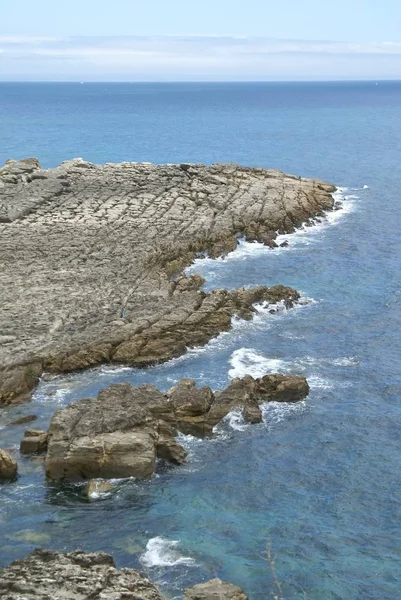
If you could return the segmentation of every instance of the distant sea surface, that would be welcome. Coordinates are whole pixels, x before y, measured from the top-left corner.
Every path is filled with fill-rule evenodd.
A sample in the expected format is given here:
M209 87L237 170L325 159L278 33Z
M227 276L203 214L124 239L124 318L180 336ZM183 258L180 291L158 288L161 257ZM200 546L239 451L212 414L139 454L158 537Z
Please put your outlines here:
M201 441L182 436L191 457L187 465L172 468L161 465L151 482L119 481L116 493L88 503L80 486L59 487L45 484L41 463L21 458L19 481L0 487L0 565L5 565L40 545L60 549L106 550L112 552L118 565L144 569L169 598L181 598L181 589L215 575L240 585L252 600L266 600L278 592L266 548L275 556L274 566L285 600L394 600L400 597L401 581L401 234L401 82L345 83L141 84L0 84L0 164L9 158L37 157L46 169L76 156L97 163L128 161L164 163L191 162L235 162L253 166L276 168L293 174L324 179L336 183L343 207L314 226L283 237L290 245L275 251L245 242L224 260L199 259L189 270L206 276L206 289L283 283L301 291L306 304L273 316L261 305L253 322L236 321L232 331L172 362L144 370L105 367L41 383L31 403L0 411L0 425L25 414L39 414L35 427L46 427L54 410L116 381L153 382L165 391L185 375L215 389L226 385L231 377L280 372L306 375L312 388L308 400L296 405L266 405L263 425L246 426L235 412L218 428L213 440ZM25 426L0 429L0 447L17 447Z

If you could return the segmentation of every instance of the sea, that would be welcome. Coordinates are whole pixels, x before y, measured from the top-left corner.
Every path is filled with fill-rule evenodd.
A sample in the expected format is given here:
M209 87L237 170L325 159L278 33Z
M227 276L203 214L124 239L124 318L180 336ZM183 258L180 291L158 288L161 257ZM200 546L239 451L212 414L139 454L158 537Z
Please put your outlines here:
M289 245L275 250L241 240L237 250L222 259L199 258L186 271L205 276L205 290L246 286L284 284L300 290L303 302L296 308L271 314L267 306L259 305L252 322L234 319L232 330L168 363L145 369L103 367L41 381L30 403L0 410L0 447L15 449L20 475L16 482L0 486L0 565L5 565L39 546L63 550L107 551L113 553L117 566L138 568L149 576L169 599L180 599L184 588L216 576L241 586L251 600L267 600L275 596L287 600L396 600L401 597L401 271L401 82L279 83L92 83L0 83L0 164L10 158L37 157L46 169L77 156L96 163L131 161L161 163L234 163L275 169L334 182L342 209L326 215L313 226L279 237ZM247 374L257 377L272 372L306 375L311 387L310 396L298 405L271 403L263 407L263 424L245 425L239 413L231 413L216 429L212 439L200 440L185 435L179 438L190 454L187 464L176 467L161 463L150 481L114 480L114 492L87 499L82 485L55 485L45 481L42 458L26 459L18 457L19 442L27 425L5 427L7 422L30 413L38 416L35 428L46 428L53 411L115 382L154 383L165 391L185 376L216 390Z

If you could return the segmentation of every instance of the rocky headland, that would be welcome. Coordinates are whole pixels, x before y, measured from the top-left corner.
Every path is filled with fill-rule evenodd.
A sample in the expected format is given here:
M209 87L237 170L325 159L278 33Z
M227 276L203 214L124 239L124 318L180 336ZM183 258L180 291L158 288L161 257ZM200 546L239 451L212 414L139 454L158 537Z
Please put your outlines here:
M66 372L110 362L141 366L164 361L184 353L187 347L203 344L231 326L232 317L252 318L254 304L259 302L282 303L289 307L300 298L296 291L282 286L201 292L203 281L199 276L184 277L181 272L201 252L215 258L235 249L239 235L273 246L276 232L290 232L302 223L333 207L333 186L324 182L287 175L278 171L243 167L228 164L204 165L156 165L131 163L96 165L77 159L50 170L43 170L36 159L9 161L0 170L0 405L28 398L43 372Z

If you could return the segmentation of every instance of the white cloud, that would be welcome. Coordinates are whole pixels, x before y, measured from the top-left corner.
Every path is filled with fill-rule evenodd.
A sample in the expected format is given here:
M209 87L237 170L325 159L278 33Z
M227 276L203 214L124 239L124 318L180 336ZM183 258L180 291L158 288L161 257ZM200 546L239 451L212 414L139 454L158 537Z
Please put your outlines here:
M97 80L101 79L132 80L152 80L281 79L386 78L401 78L401 42L390 42L352 43L329 41L286 40L262 38L215 36L183 36L125 36L52 38L46 37L0 36L0 78L4 80L27 79L35 80L48 79L69 80L74 79Z

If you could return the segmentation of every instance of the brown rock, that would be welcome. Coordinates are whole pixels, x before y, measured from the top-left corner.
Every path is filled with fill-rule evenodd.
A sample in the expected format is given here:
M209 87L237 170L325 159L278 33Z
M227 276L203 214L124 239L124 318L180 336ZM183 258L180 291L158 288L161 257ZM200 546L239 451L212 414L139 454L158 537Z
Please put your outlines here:
M9 453L2 449L0 449L0 481L11 481L15 479L17 475L18 467L16 461L11 457Z
M113 385L101 391L96 398L88 398L72 404L54 414L49 425L46 471L48 477L57 480L68 480L121 477L149 478L154 472L156 457L178 464L184 463L188 454L175 439L178 431L200 437L212 435L213 429L231 410L243 410L245 420L251 423L261 422L263 416L258 404L274 400L294 402L305 397L309 389L305 378L273 374L257 380L249 376L234 380L227 388L214 394L208 387L198 389L192 379L183 379L164 396L154 385L145 385L135 388L127 383ZM34 443L32 432L27 432L28 443Z
M27 422L31 422L37 419L37 416L35 415L27 415L16 419L8 423L7 422L7 426L19 425L29 423Z
M245 422L252 424L257 424L263 421L262 413L260 408L256 402L251 404L251 402L245 406L243 410L243 415Z
M262 401L293 402L297 402L304 399L309 393L309 386L305 378L300 376L292 376L277 374L270 374L272 375L267 375L257 380L257 387L259 396Z
M190 589L185 590L184 595L184 600L247 600L247 597L243 591L237 586L224 582L217 578L215 578L205 583L197 585Z
M47 431L37 430L33 429L25 431L24 436L20 444L20 450L21 454L28 454L41 453L46 452L47 448L47 442L48 436Z
M173 439L169 437L165 437L159 436L156 446L157 457L168 461L174 464L180 465L186 462L187 454L184 448Z
M43 369L41 363L36 362L23 365L11 366L0 368L0 404L7 404L22 401L29 399L31 390L37 385Z

